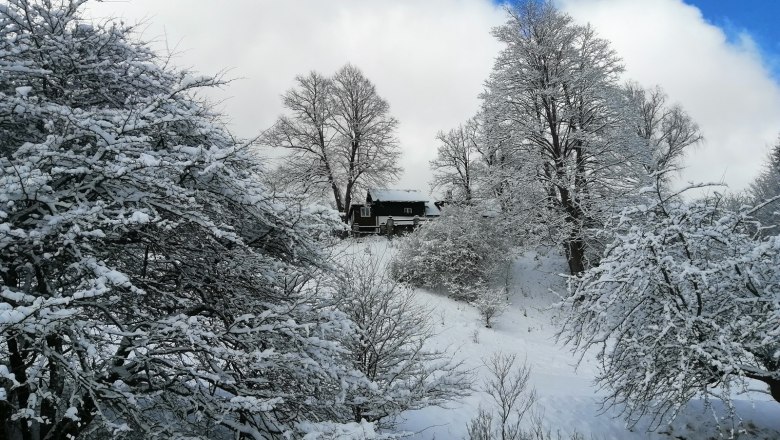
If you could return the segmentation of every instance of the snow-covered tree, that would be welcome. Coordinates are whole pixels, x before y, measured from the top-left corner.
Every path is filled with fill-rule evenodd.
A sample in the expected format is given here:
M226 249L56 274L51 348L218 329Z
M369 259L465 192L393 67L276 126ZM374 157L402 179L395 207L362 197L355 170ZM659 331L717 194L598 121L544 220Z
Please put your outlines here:
M761 173L751 184L748 191L748 195L751 202L755 204L759 204L765 201L780 195L780 137L770 151L765 162L764 168ZM765 205L760 210L756 212L756 216L767 229L765 234L776 235L780 232L780 201L776 201Z
M731 212L721 210L716 203L700 202L690 203L664 195L660 178L655 190L657 202L628 209L615 219L614 228L622 231L607 249L599 265L570 280L570 297L562 303L567 311L560 337L582 352L594 348L600 355L598 383L609 391L604 402L618 407L632 424L645 415L653 426L669 421L694 396L715 396L729 403L733 393L749 389L749 379L766 383L773 399L780 401L780 237L756 238L752 233L750 211Z
M477 149L479 153L478 183L477 193L480 200L493 202L505 216L516 219L515 224L530 225L536 223L530 217L538 212L538 205L545 205L546 195L532 168L534 162L526 160L523 150L515 147L523 141L513 128L513 124L505 118L503 108L504 102L497 90L495 94L489 89L482 94L482 109L475 118L479 123ZM521 233L517 234L527 240L533 234Z
M347 64L329 78L315 72L296 78L297 86L283 95L283 103L290 116L282 116L264 136L263 143L269 146L287 149L290 153L282 167L283 173L294 188L308 187L331 193L336 208L340 213L348 210L354 195L374 185L384 186L397 178L401 170L397 162L400 154L395 136L397 120L389 114L389 104L377 94L374 84L355 66Z
M528 167L528 163L514 147L513 129L503 121L490 120L500 114L488 109L493 103L487 92L483 97L483 110L463 124L446 132L439 132L437 136L439 143L437 158L429 163L433 172L432 190L444 190L450 203L472 205L484 213L494 217L493 221L503 229L508 240L513 243L527 243L538 239L541 226L539 205L545 203L546 195Z
M606 40L599 38L591 27L576 24L570 16L556 9L551 1L526 0L507 8L509 18L505 24L496 28L493 33L504 46L496 61L485 95L485 120L510 133L511 147L522 166L520 180L533 180L541 186L544 199L536 201L535 206L546 211L537 216L538 220L550 223L548 230L557 234L557 241L563 245L572 275L585 270L588 265L588 230L600 228L605 220L621 203L620 199L638 186L645 186L642 180L647 174L643 161L646 155L631 123L633 119L626 110L626 99L618 81L623 68L620 60Z
M509 243L496 227L496 223L490 218L484 218L479 208L464 206L449 206L444 209L440 218L435 221L424 225L401 241L391 266L392 273L395 278L411 285L445 291L454 298L473 300L475 291L472 287L480 283L488 283L509 254Z
M433 334L431 312L417 303L411 289L390 278L386 268L387 262L380 256L370 256L361 260L354 258L345 265L335 287L335 297L338 306L353 322L356 330L355 334L348 334L344 344L356 369L372 382L371 387L357 390L350 400L355 422L363 420L389 422L403 411L445 404L451 400L464 397L471 392L471 375L446 353L430 346Z
M0 5L0 286L0 437L25 440L71 438L85 435L150 438L211 438L222 435L274 438L293 432L297 423L312 420L346 421L350 416L341 396L360 378L347 363L337 338L349 319L324 307L307 281L321 269L318 239L339 222L332 210L316 208L297 209L277 202L257 181L262 170L247 144L233 138L195 91L221 84L219 79L180 71L135 39L132 28L113 22L94 24L80 18L83 1L12 0Z

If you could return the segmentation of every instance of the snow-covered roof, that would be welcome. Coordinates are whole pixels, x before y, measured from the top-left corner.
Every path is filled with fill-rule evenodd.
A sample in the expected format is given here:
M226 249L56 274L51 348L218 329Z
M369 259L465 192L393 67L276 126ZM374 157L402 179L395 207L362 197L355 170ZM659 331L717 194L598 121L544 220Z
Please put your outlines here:
M426 202L431 198L425 195L421 191L415 190L389 189L374 188L367 190L373 202L374 201L407 202Z
M428 216L440 216L441 212L439 208L431 201L427 201L425 205L425 215Z

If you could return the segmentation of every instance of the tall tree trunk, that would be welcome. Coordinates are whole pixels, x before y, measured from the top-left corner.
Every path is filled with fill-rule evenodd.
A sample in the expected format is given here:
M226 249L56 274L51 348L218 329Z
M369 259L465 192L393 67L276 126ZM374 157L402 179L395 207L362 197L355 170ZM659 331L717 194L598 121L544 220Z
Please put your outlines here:
M350 206L348 205L350 202L348 196L346 202L342 202L341 194L337 184L335 182L331 176L331 187L334 197L336 204L336 208L339 213L345 213L346 218L346 210L345 206Z
M355 134L350 146L351 150L350 152L348 172L349 179L345 188L344 201L345 209L350 209L353 189L357 179L356 175L358 172L356 169L357 154L360 148L360 134ZM346 224L349 222L348 216L344 214L343 220Z
M342 196L331 167L330 160L327 153L327 149L325 143L325 136L323 131L319 129L319 140L320 144L319 147L322 153L322 158L324 165L334 198L336 204L336 208L339 213L345 212L345 219L346 215L345 209L349 209L349 205L344 203L342 200Z
M776 401L780 403L780 379L778 379L769 375L756 374L749 372L745 372L745 376L749 378L763 382L768 385L770 394L772 398ZM771 366L770 369L771 372Z
M85 430L91 423L95 416L95 411L97 408L92 398L88 392L84 392L82 403L76 407L80 420L76 421L68 418L61 418L57 424L51 429L45 437L42 437L43 440L67 440L77 438L81 432Z
M585 271L585 243L583 239L573 234L567 241L565 244L568 266L569 264L570 274L575 275Z
M345 193L345 203L346 209L348 209L352 202L352 193L354 185L354 181L349 181L347 185ZM348 216L344 215L343 219L345 223L349 222Z
M41 414L44 420L40 425L40 437L45 438L49 431L53 428L57 415L59 400L63 395L64 387L64 379L59 362L56 360L54 355L48 355L49 385L50 395L41 401ZM63 350L62 338L57 335L48 335L46 339L47 350L52 352L59 356Z
M26 408L29 402L30 394L31 395L26 372L25 357L20 347L24 342L18 340L22 337L8 337L7 342L10 358L10 371L14 374L15 378L21 385L11 392L16 395L16 399L18 408ZM22 440L33 440L33 434L30 424L29 426L24 419L15 424L21 429Z
M587 209L586 203L588 190L586 178L585 159L583 147L581 140L577 140L574 147L575 159L575 193L571 194L569 200L574 224L571 237L568 244L570 254L569 263L571 275L575 275L582 272L586 269L585 261L586 251L586 244L583 234L583 230L587 214ZM572 129L572 133L576 130Z
M577 203L574 197L564 185L559 183L556 187L560 198L560 203L566 214L565 222L570 228L569 236L564 243L564 247L571 275L579 274L585 270L585 264L586 244L582 234L582 224L584 220L584 213ZM558 175L559 182L564 182L563 176L565 172L563 168L563 161L556 161L556 171Z
M780 380L776 379L770 379L772 380L767 380L765 381L768 385L770 389L770 393L772 397L773 398L778 402L780 402Z

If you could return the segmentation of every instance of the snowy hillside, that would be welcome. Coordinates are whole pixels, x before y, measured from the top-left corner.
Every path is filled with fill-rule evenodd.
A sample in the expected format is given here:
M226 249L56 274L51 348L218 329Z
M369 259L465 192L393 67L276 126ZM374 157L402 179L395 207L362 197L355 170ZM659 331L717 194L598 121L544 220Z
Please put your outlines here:
M548 428L563 434L580 433L584 438L607 439L694 439L729 438L730 421L724 420L719 431L714 420L726 414L719 402L713 402L712 408L706 409L703 401L693 401L681 416L670 425L648 433L647 426L639 425L629 431L615 408L602 413L599 403L599 394L592 382L595 372L595 356L589 354L577 368L577 358L565 347L555 342L555 314L556 292L565 292L565 282L561 274L566 272L566 261L560 256L543 248L514 257L509 272L511 304L504 314L495 319L493 328L485 328L475 307L420 289L416 290L417 299L432 310L437 334L434 341L438 348L446 349L476 373L475 388L479 387L487 373L484 362L495 353L516 354L519 360L525 360L531 368L531 382L539 397L535 410ZM477 413L478 407L490 405L488 395L478 391L462 401L453 403L446 408L431 407L405 413L398 423L399 429L412 433L411 438L421 440L466 439L467 424ZM734 399L738 414L744 419L735 438L780 439L780 414L776 403L759 393ZM343 244L345 254L369 255L387 261L395 250L392 243L381 236L349 241Z

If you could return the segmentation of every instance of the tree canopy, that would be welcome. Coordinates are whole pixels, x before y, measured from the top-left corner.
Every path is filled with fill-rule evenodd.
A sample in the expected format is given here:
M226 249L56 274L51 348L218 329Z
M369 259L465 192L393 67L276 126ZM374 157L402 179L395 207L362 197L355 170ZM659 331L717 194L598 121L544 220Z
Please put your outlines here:
M324 194L330 192L333 205L338 211L346 214L355 195L371 186L385 187L396 180L401 171L398 161L400 154L395 133L398 121L390 115L388 102L378 95L374 84L355 66L347 63L330 78L315 72L296 77L296 86L283 95L283 104L287 111L263 136L263 144L289 151L277 172L279 182L291 191Z
M87 433L152 438L186 436L204 438L227 432L262 438L280 436L307 420L344 420L339 392L358 379L344 362L335 334L343 335L346 318L317 304L322 300L310 293L306 282L324 267L317 241L339 221L324 208L299 209L279 202L257 181L263 170L247 142L235 139L195 91L224 83L218 78L178 70L135 38L132 28L111 21L97 24L81 19L82 0L53 4L47 1L15 0L0 6L0 231L0 433L5 438L63 438Z

